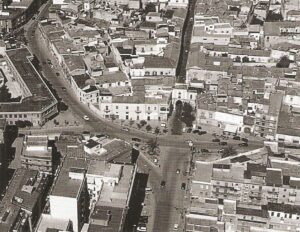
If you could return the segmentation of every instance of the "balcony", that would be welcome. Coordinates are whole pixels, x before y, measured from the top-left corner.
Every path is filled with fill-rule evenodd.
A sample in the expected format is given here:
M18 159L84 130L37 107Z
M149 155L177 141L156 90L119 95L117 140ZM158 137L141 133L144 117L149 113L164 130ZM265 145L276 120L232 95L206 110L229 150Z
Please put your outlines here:
M104 112L108 113L109 111L110 113L110 109L104 109Z
M139 114L140 112L141 114L141 110L137 109L134 111Z

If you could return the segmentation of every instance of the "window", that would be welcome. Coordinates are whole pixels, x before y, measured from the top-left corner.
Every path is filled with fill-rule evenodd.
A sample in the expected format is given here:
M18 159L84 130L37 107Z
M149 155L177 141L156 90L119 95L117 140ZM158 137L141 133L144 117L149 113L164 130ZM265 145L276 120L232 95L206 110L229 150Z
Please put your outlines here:
M126 106L126 109L128 109L128 106Z
M118 106L115 107L117 111L118 107Z

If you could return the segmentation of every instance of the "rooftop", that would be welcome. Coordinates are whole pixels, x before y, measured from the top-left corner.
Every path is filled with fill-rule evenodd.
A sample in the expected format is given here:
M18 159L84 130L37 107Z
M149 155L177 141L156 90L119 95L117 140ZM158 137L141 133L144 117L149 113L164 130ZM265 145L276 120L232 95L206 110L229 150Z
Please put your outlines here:
M171 59L165 57L151 56L147 56L145 57L144 66L146 68L175 68L175 64L174 63Z
M57 103L57 101L51 92L38 73L31 62L32 55L27 48L20 48L18 49L14 49L6 51L7 57L13 65L16 70L17 71L31 93L31 96L25 97L27 98L22 99L21 103L7 104L0 104L0 112L20 112L37 111L41 111L48 107L48 106L53 105Z
M84 159L75 158L71 158L67 157L64 162L61 170L59 174L55 185L52 191L51 195L56 196L66 197L73 198L77 198L80 190L83 183L83 180L77 179L72 179L69 177L69 173L72 168L88 169L87 168L87 161Z
M96 83L100 85L103 84L109 83L113 83L124 82L129 81L127 76L124 72L120 71L116 72L114 72L105 74L101 76L96 77L92 78L95 79Z

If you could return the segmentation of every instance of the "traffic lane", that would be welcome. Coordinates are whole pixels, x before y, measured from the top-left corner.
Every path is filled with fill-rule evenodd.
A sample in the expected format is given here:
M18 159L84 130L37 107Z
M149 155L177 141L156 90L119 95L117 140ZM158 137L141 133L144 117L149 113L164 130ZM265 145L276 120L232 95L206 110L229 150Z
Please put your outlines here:
M176 170L180 169L184 170L186 165L189 158L189 148L183 148L167 147L160 150L165 153L161 153L162 165L163 169L161 179L157 181L156 186L158 190L156 194L156 205L155 210L156 214L154 224L154 231L170 231L173 227L174 221L176 218L177 212L175 208L183 208L183 201L184 193L181 189L182 178L180 174L176 174ZM165 180L166 184L164 188L160 187L160 182Z

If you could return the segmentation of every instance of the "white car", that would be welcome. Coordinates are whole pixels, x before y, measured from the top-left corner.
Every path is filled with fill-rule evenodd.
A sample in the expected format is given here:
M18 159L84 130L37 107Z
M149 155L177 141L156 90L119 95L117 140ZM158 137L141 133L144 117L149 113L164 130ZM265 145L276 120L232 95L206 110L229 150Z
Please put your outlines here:
M173 227L174 231L177 231L179 229L179 225L178 224L174 224L174 229Z
M84 120L89 121L90 120L88 116L86 115L84 115L83 118Z
M137 231L142 232L146 232L147 231L146 224L142 223L138 225L137 230Z

